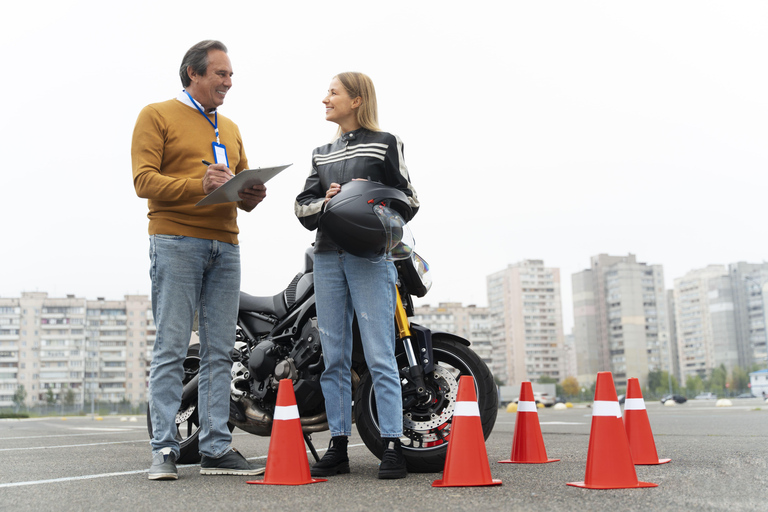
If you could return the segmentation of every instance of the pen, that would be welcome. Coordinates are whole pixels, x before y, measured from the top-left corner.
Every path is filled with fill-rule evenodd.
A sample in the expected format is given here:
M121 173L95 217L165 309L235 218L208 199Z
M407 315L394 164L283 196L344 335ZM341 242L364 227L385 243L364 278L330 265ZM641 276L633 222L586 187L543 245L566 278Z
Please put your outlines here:
M208 166L213 165L213 164L204 159L202 161L203 164ZM230 172L230 176L235 176L234 174Z

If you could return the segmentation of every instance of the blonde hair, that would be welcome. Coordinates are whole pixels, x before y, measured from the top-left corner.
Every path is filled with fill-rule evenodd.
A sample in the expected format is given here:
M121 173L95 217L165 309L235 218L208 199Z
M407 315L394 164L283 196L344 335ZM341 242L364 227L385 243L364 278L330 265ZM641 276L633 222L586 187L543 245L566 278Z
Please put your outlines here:
M372 79L365 74L358 72L344 72L336 75L339 80L351 99L358 97L362 98L361 105L356 111L356 118L361 127L373 131L380 131L378 120L378 112L375 88ZM340 125L337 130L335 138L340 137L343 133Z

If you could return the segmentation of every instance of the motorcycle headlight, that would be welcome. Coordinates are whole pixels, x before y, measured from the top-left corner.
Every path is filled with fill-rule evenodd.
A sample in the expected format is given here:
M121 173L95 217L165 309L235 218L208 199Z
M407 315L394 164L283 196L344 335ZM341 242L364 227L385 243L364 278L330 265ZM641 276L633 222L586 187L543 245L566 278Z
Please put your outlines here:
M426 292L430 290L432 284L432 280L428 263L421 257L417 253L413 252L411 257L412 259L413 265L416 270L418 276L426 290Z

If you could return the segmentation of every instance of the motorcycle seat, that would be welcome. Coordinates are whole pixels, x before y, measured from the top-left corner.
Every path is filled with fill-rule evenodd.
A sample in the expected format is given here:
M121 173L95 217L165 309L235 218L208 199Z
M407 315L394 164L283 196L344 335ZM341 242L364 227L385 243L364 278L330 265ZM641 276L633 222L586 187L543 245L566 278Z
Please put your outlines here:
M283 292L273 296L267 297L261 297L253 296L241 291L240 294L239 311L256 312L278 317L284 316L287 312L287 308L285 304Z

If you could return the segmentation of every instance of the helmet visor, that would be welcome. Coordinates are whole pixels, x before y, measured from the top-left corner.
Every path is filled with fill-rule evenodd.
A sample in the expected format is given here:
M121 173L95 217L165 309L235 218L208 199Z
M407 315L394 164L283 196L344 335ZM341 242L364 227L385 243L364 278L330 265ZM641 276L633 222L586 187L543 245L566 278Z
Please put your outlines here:
M381 222L384 229L386 240L384 250L382 257L388 261L392 261L410 258L414 249L415 241L410 229L400 214L393 209L382 205L375 205L374 212Z

